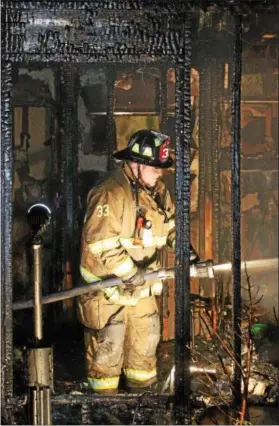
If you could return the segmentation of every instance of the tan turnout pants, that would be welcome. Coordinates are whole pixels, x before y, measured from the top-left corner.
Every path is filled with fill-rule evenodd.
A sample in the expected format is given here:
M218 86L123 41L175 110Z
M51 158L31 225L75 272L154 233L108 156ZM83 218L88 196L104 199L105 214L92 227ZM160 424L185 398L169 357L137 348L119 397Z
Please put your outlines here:
M154 295L139 300L136 306L118 306L107 300L102 293L94 297L82 296L79 301L79 318L86 328L85 335L86 367L89 387L98 392L117 389L120 375L123 369L127 385L133 387L145 387L156 381L156 351L160 338L160 324L157 303Z

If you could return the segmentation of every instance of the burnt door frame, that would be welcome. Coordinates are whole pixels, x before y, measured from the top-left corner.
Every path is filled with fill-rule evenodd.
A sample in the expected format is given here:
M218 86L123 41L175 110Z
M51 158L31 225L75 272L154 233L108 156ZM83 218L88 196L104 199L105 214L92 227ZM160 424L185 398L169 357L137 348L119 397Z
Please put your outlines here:
M177 198L176 202L177 214L177 235L176 256L178 260L176 268L176 363L175 394L181 424L187 414L190 402L189 363L190 323L189 296L190 285L189 272L190 238L190 151L191 129L190 77L191 57L191 13L188 5L182 2L173 6L168 1L162 0L146 7L144 1L108 2L53 2L23 1L15 3L8 1L3 1L2 16L3 23L2 54L2 133L1 149L3 157L1 199L5 204L5 209L1 211L2 220L1 247L4 258L4 266L1 271L2 275L2 349L3 371L2 382L2 406L5 419L11 419L13 409L12 324L12 243L11 239L12 227L12 113L11 101L13 64L27 63L39 63L48 66L65 64L65 72L70 72L69 65L81 63L104 64L131 63L158 64L167 62L176 68L177 77L176 88L176 172ZM72 221L71 208L73 193L72 188L68 200L68 220ZM70 163L73 144L70 142L66 154ZM73 107L68 101L65 114L72 114L67 109ZM78 38L86 33L87 40ZM112 116L112 110L109 104L108 114ZM163 110L162 121L166 118ZM162 98L161 106L166 104Z

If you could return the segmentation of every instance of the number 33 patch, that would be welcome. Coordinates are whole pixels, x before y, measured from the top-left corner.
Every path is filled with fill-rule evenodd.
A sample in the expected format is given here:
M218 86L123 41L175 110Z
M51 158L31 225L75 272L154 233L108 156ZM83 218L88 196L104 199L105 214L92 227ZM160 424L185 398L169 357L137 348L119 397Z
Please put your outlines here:
M97 208L97 215L98 217L109 216L109 205L107 204L103 204L105 205L98 205Z

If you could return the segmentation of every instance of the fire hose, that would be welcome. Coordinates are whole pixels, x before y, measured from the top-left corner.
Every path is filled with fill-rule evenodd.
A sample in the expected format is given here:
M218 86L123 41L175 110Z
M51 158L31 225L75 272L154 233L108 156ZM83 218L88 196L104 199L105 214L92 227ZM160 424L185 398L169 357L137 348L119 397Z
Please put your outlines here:
M43 304L48 304L75 297L114 286L118 286L123 284L122 280L117 277L112 277L107 279L91 283L84 284L72 289L61 291L42 297L41 302ZM227 263L214 265L212 260L204 260L196 263L190 266L190 277L201 278L214 278L215 274L220 273L229 273L232 269L232 263ZM241 270L249 272L264 272L277 269L278 271L278 258L270 258L268 259L245 261L241 262ZM161 269L156 271L147 272L143 277L147 280L152 280L161 279L161 280L173 278L175 277L175 269ZM32 299L27 301L15 302L13 305L13 310L15 311L34 307L34 303Z

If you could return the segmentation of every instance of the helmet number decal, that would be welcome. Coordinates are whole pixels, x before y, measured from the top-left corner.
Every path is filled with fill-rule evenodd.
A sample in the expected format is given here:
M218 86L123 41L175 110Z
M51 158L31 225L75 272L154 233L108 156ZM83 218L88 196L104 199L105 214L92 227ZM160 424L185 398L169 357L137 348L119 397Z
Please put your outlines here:
M164 161L168 160L169 156L169 145L170 139L166 139L162 144L159 149L159 157L160 161L164 162Z
M97 215L98 217L102 217L105 216L105 217L109 216L109 205L107 204L103 204L105 205L98 205L97 208Z

